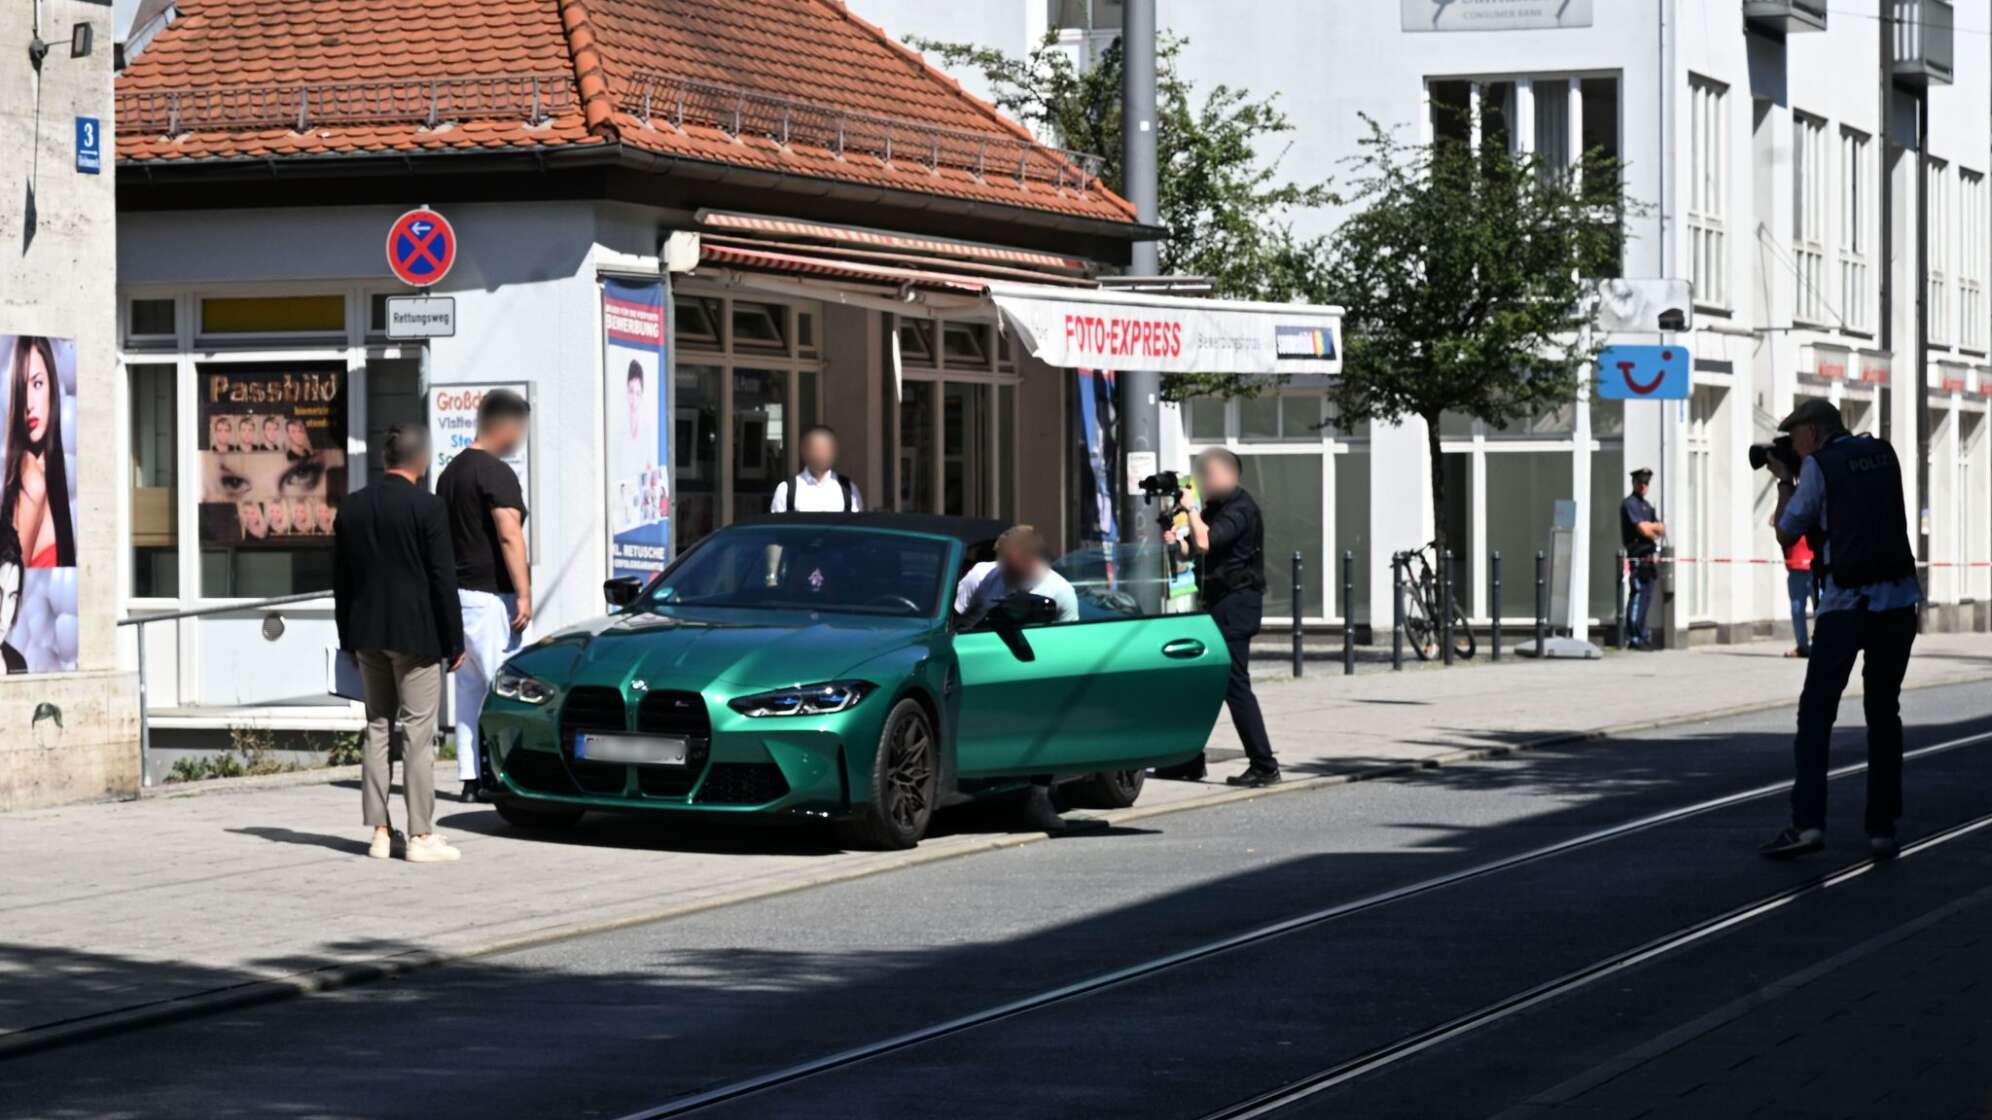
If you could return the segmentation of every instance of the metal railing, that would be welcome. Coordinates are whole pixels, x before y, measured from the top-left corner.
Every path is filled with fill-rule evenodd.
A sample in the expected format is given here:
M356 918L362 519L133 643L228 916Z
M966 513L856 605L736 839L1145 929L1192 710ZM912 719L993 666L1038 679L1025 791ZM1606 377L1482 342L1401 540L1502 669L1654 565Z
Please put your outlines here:
M125 90L116 95L117 125L120 133L156 133L171 136L190 131L256 128L288 128L300 132L325 124L406 123L430 127L467 120L506 119L537 125L555 115L578 112L572 75L530 74L309 84Z
M332 599L333 591L325 590L186 610L136 616L116 621L116 627L134 627L137 650L141 783L151 785L149 773L150 725L146 630L148 624L213 616L252 613L280 606ZM273 635L267 632L267 621L265 636L270 641L282 636L281 628Z

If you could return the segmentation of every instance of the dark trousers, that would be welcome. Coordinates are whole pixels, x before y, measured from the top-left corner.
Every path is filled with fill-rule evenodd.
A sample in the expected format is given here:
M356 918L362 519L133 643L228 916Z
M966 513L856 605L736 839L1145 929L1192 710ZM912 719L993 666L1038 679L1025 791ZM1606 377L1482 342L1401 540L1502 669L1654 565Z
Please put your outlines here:
M1631 564L1628 592L1626 631L1628 643L1634 645L1647 645L1650 641L1647 618L1657 581L1657 566L1649 563L1645 565L1635 558Z
M1792 797L1793 825L1802 828L1824 828L1827 806L1828 747L1839 704L1857 655L1863 654L1864 709L1868 732L1866 831L1871 835L1892 835L1901 807L1903 733L1899 710L1900 691L1916 633L1916 610L1912 607L1878 612L1858 608L1829 611L1816 617L1804 687L1800 700L1794 746L1796 779Z
M1250 670L1250 640L1260 629L1262 614L1262 598L1258 593L1234 592L1212 606L1211 614L1225 640L1231 663L1225 698L1228 711L1253 769L1267 772L1278 771L1278 764L1269 741L1259 704L1253 691Z

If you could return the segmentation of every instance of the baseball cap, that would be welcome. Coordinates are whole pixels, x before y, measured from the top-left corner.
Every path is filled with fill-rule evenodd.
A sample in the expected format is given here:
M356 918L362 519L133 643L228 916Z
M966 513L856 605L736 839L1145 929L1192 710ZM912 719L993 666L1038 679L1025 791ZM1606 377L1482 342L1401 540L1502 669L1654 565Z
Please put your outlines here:
M1815 424L1830 432L1844 431L1845 424L1838 408L1827 399L1816 397L1806 397L1776 426L1779 432L1788 432L1800 425Z

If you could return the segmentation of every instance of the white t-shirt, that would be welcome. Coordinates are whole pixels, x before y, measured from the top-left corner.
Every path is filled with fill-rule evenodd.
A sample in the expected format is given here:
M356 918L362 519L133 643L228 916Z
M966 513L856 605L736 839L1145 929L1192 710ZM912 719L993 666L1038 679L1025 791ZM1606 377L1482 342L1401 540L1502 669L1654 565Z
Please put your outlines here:
M835 471L828 471L820 481L806 469L797 476L778 484L771 502L770 513L796 512L845 512L843 488ZM854 482L851 487L851 508L854 513L863 509L862 498Z
M1051 599L1058 607L1057 622L1074 622L1080 619L1075 590L1059 573L1047 567L1034 584L1015 588L1009 587L999 564L994 561L986 561L973 566L957 585L954 608L957 615L979 620L990 608L1017 590Z

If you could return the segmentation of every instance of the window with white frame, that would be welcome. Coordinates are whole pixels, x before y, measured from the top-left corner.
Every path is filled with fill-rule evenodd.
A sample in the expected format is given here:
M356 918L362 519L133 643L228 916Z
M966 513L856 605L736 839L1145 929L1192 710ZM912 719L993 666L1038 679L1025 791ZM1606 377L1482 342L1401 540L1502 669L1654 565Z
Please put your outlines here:
M1795 318L1817 324L1828 321L1825 272L1828 189L1825 122L1796 112L1793 117L1794 130L1792 247L1795 274Z
M1983 351L1987 345L1985 274L1986 256L1988 251L1985 206L1984 175L1960 168L1958 184L1958 228L1960 248L1956 265L1959 290L1959 345L1966 350Z
M1872 181L1868 136L1852 129L1843 129L1840 137L1839 260L1840 270L1839 313L1845 328L1862 331L1870 330L1870 241L1868 207L1871 203Z
M1947 165L1941 160L1929 160L1926 169L1927 269L1926 302L1929 343L1946 346L1951 340L1950 271L1951 208L1948 187Z
M1690 238L1690 273L1696 303L1720 308L1729 305L1727 281L1728 263L1726 231L1729 163L1727 149L1727 86L1692 74L1690 78L1690 176L1687 215Z

